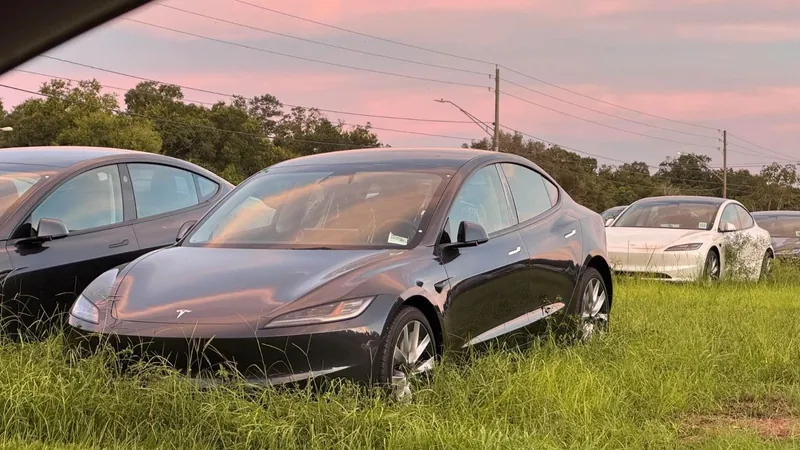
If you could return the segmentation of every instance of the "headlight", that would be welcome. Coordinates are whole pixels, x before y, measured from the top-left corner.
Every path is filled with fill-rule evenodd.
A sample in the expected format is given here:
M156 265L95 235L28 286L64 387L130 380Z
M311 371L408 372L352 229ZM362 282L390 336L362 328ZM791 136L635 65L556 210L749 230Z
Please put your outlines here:
M264 328L317 324L351 319L361 314L369 305L375 297L367 297L363 298L345 300L299 310L288 313L277 317L264 326Z
M90 283L78 297L70 310L71 315L81 320L95 324L99 324L100 320L100 312L98 306L108 301L112 293L119 270L115 268L103 273Z
M688 244L683 244L670 247L664 250L665 251L690 251L699 249L702 245L702 243L690 243Z
M99 308L82 294L80 294L70 310L71 315L81 320L94 324L99 324Z

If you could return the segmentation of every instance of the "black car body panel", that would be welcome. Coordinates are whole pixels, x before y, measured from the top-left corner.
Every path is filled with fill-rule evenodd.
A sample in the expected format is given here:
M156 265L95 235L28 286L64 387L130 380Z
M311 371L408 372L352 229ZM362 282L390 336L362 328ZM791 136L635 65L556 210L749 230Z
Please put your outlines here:
M1 270L7 271L2 290L3 315L13 323L27 325L50 318L69 307L76 297L92 280L109 269L155 249L174 244L178 228L186 221L199 219L217 201L233 188L231 184L210 172L195 165L161 155L125 150L83 147L32 147L0 150L0 164L48 168L47 173L0 213L0 241L2 245ZM30 240L36 233L32 215L44 202L54 205L50 210L72 215L75 211L66 211L69 202L59 205L59 188L89 176L93 172L119 174L118 179L109 181L118 198L112 202L115 211L121 210L113 223L71 232L66 237L38 242ZM137 218L137 205L128 164L148 164L142 167L164 167L193 179L195 175L219 185L214 195L194 205L141 219ZM66 198L88 205L87 214L92 213L93 198L79 196L84 193L77 186Z
M190 240L220 210L260 174L244 182L202 220L178 245L145 255L109 276L98 289L110 291L110 296L94 303L100 313L96 324L71 315L73 343L83 342L85 337L107 336L114 341L148 341L161 354L187 349L189 335L200 348L206 344L237 360L238 367L283 365L267 381L283 380L285 367L295 368L295 372L334 373L366 381L375 373L374 354L397 308L409 304L421 310L432 326L439 347L457 350L519 333L542 333L545 316L559 321L576 308L578 280L589 265L598 269L607 281L610 296L611 280L605 250L605 229L599 215L573 201L552 178L528 160L511 154L461 149L372 149L337 152L289 160L267 169L264 176L318 170L344 170L422 169L434 172L447 180L428 208L418 234L404 247L323 249L273 245L264 247L197 245ZM497 182L501 206L512 214L506 227L490 231L485 242L453 248L455 230L449 223L454 203L476 173ZM264 328L279 316L343 300L375 297L366 309L355 318L327 323ZM524 194L510 195L526 176L538 183L540 198L527 201ZM281 351L267 354L259 350L267 347ZM287 351L288 347L304 349L297 354ZM87 288L85 299L94 296ZM540 209L530 207L538 201Z

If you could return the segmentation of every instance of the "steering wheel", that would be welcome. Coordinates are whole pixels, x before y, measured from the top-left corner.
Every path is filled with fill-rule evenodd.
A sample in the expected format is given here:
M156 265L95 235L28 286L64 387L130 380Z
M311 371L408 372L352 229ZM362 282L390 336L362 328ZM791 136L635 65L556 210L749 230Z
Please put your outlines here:
M416 232L416 224L406 219L390 219L382 222L380 225L376 227L376 236L382 236L386 233L388 241L388 233L398 229L398 225L404 227L409 231L407 239L411 240ZM404 233L392 233L404 238Z

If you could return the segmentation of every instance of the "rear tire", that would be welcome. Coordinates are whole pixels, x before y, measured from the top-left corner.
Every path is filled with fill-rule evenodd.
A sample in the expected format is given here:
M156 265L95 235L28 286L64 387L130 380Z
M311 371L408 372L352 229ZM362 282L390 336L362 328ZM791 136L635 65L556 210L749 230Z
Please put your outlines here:
M587 341L599 334L607 332L609 328L610 310L611 306L607 287L604 280L599 271L592 267L588 267L585 271L580 280L578 288L578 304L576 309L577 317L577 341Z
M774 256L771 251L767 250L762 261L761 269L759 277L761 281L768 279L771 273L773 258L774 260Z
M414 376L426 375L435 365L437 358L437 342L431 326L423 313L417 308L410 306L402 306L394 317L392 321L380 343L378 355L378 375L379 383L387 388L390 394L395 400L408 401L412 398L412 384Z

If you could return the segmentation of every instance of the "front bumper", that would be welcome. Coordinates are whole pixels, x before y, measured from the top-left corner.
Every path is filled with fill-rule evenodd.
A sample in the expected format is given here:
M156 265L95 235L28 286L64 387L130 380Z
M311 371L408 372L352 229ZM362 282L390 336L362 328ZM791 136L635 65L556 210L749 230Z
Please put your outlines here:
M608 252L611 266L614 271L623 274L629 274L640 275L648 279L656 279L670 281L693 281L699 279L704 273L707 250L702 248L694 251L672 251L668 252L648 250L639 250L625 249L609 249Z
M157 324L137 322L117 322L111 331L99 332L91 325L71 316L66 339L67 348L83 354L92 353L103 347L125 352L134 360L157 358L183 373L207 382L219 380L222 373L236 373L239 379L251 384L270 384L275 385L304 383L320 377L346 378L361 383L371 383L377 377L375 360L385 323L392 307L392 302L378 302L377 298L363 314L350 320L325 324L258 330L237 326L194 324Z

